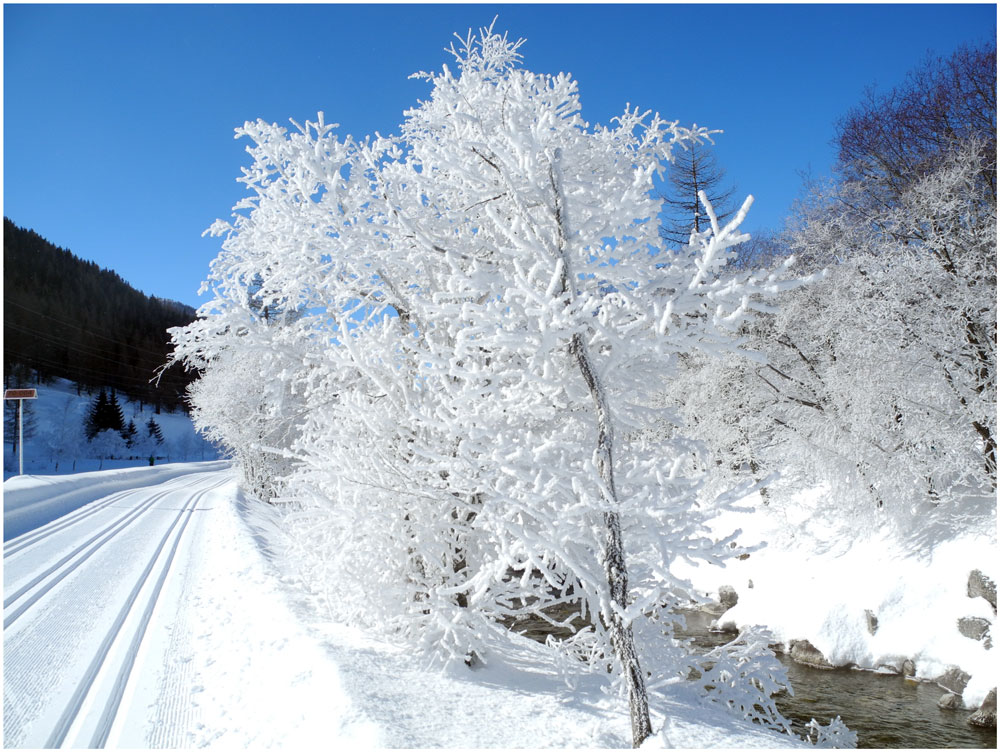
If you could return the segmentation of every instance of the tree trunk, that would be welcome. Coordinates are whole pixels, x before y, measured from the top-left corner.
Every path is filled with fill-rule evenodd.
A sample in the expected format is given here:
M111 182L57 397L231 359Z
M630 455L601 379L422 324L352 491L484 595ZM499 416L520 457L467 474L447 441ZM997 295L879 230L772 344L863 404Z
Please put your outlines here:
M570 352L577 364L594 402L598 432L596 457L603 488L600 493L607 499L609 509L604 513L605 533L602 554L603 564L613 606L607 618L613 650L624 674L628 693L633 747L639 747L652 733L645 682L636 651L631 626L621 617L628 605L628 580L618 507L618 499L613 470L614 432L605 392L593 366L587 346L579 332L571 338ZM550 164L549 176L554 200L553 212L557 229L557 252L561 265L559 296L567 296L566 305L571 304L574 291L568 251L568 220L558 167L561 150L555 149Z
M988 426L979 421L972 421L973 428L983 441L983 449L985 460L985 470L994 491L997 486L997 475L996 442Z
M597 451L597 466L604 486L603 493L613 507L604 513L605 536L602 554L605 574L609 587L613 608L607 616L614 651L624 674L628 691L633 747L639 747L652 733L646 689L635 646L631 625L625 622L621 615L628 606L628 575L625 561L619 514L616 510L618 502L613 470L614 433L604 391L593 368L586 346L580 334L575 334L572 339L571 350L595 404L598 428Z

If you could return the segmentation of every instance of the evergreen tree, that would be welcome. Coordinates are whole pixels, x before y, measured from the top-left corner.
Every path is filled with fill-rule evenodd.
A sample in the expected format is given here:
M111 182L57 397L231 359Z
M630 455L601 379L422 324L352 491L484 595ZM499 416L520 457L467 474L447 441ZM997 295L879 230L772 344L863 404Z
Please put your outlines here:
M108 426L103 424L107 412L108 400L106 392L102 389L92 404L86 420L85 429L88 441L92 441L99 432Z
M106 427L117 431L124 434L125 425L123 412L117 397L116 391L112 388L110 397L108 401Z
M131 419L122 431L122 436L129 448L133 448L137 434L137 428L134 422Z
M112 387L133 397L174 407L183 405L183 392L192 377L178 367L159 372L169 355L168 329L190 323L196 311L179 303L147 296L129 286L115 273L78 258L68 251L55 246L33 231L21 228L4 218L4 374L9 377L18 365L36 370L40 379L57 375L89 387Z
M86 421L86 433L88 440L92 441L99 432L105 430L113 430L125 436L125 420L115 390L111 390L110 398L103 388L92 405Z
M161 429L152 416L151 416L146 424L148 435L154 439L157 444L163 444L163 438Z

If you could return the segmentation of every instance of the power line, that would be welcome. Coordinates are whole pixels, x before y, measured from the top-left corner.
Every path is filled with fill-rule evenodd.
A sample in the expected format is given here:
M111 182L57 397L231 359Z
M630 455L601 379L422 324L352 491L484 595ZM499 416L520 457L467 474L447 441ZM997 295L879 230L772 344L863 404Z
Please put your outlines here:
M131 344L122 340L114 339L98 333L84 329L78 326L62 320L45 313L40 312L15 301L5 297L5 304L12 305L34 315L46 318L60 325L77 330L89 336L106 340L110 342L154 355L158 357L163 357L164 353L154 351Z
M77 353L88 358L97 358L120 366L136 368L137 367L120 359L109 358L100 350L82 345L71 340L60 339L47 333L33 330L22 327L17 324L7 321L4 327L9 327L24 334L44 340L55 345ZM157 359L162 361L166 354L161 354ZM154 370L159 366L155 366L150 370Z
M51 359L36 355L31 355L10 351L8 360L14 360L25 363L37 362L48 366L53 369L68 373L77 372L84 374L91 374L90 378L97 377L109 385L115 382L129 382L139 387L156 389L151 380L147 382L137 378L72 364L60 363Z

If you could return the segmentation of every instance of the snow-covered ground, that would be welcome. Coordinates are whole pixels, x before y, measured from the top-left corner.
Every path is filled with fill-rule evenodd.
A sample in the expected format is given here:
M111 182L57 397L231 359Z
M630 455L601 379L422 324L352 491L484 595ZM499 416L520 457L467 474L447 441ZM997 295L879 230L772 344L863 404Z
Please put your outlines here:
M38 398L26 401L24 474L66 474L117 468L148 466L148 453L136 452L137 456L131 459L100 459L91 443L87 442L83 434L83 426L99 390L77 392L76 384L64 379L54 379L49 383L24 385L37 390ZM197 434L188 415L182 411L156 413L151 405L131 401L120 393L118 397L125 423L133 420L141 437L145 434L147 421L152 417L161 429L163 442L152 447L158 462L205 461L217 458L217 450ZM16 421L5 421L3 450L4 480L18 473L18 455L13 450L12 440L16 432Z
M108 470L74 475L13 477L4 483L4 747L36 747L55 743L133 747L407 747L629 747L630 732L624 700L607 694L603 676L581 676L571 690L540 645L517 637L491 653L489 666L437 668L410 652L342 625L282 556L273 532L281 516L274 507L246 500L228 463L210 462ZM834 663L875 668L911 659L919 677L932 678L954 665L973 675L963 699L972 708L996 682L995 653L957 632L956 619L966 615L996 622L984 599L967 597L964 586L973 568L997 580L996 535L969 532L908 548L886 530L843 541L821 522L822 490L814 490L782 509L718 519L719 533L742 526L744 543L770 543L741 562L684 572L701 591L714 594L723 583L735 587L740 601L721 620L769 626L777 640L807 639ZM754 727L700 701L691 688L679 683L652 709L655 734L646 747L731 748L801 746L804 742ZM871 635L866 610L879 620Z
M750 514L723 514L715 522L719 534L741 527L743 545L765 544L744 560L730 561L726 567L677 567L702 593L714 596L723 584L735 588L739 602L719 618L719 622L741 628L756 624L768 626L776 641L807 640L836 666L853 664L864 669L899 668L904 660L912 660L917 678L933 680L955 665L972 677L962 696L966 708L977 708L998 680L997 652L959 633L957 623L961 617L977 617L987 621L995 637L996 615L984 597L969 598L967 590L970 572L978 569L996 583L1000 571L996 532L995 498L969 499L969 505L979 504L978 524L961 531L928 518L915 521L912 536L893 525L878 527L867 521L847 524L830 521L838 512L826 489L813 487L775 510L764 505L756 494L748 501L758 512ZM878 621L873 635L866 611Z
M267 546L268 507L244 501L231 471L193 465L189 473L113 492L4 544L4 747L36 747L56 743L133 747L319 748L364 747L629 747L629 724L623 700L605 695L602 677L584 677L573 690L564 685L539 646L525 639L483 668L434 669L407 651L336 624L312 607L305 588L284 571ZM741 723L717 708L705 707L680 684L670 704L656 708L653 724L658 732L647 745L696 748L799 746L801 742ZM8 503L35 497L54 478L8 480L4 496ZM121 476L113 471L87 475L82 483L109 489Z

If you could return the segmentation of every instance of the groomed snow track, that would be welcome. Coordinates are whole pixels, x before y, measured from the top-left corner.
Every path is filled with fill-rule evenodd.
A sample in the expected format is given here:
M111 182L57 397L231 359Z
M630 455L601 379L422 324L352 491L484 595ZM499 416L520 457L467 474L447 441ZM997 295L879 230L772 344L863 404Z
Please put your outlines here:
M212 507L212 492L233 481L227 472L194 472L151 486L115 493L8 541L4 548L4 747L103 747L108 743L141 654L144 636L161 603L161 594L200 514Z

